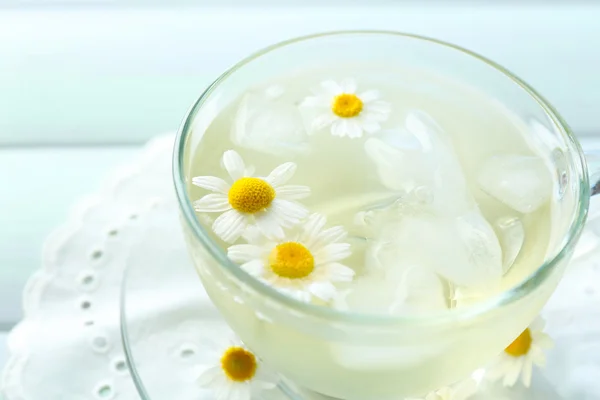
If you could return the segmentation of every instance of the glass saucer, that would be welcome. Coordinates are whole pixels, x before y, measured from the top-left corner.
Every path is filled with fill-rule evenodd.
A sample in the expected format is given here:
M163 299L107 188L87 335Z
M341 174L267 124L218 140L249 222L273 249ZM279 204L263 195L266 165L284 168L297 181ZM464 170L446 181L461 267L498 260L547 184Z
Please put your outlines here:
M207 336L218 337L227 331L227 327L205 292L188 257L178 222L177 212L172 204L156 208L146 216L149 230L137 243L129 243L129 256L121 292L121 330L123 343L132 378L143 400L214 400L214 396L196 383L200 365L206 361L201 341ZM600 211L600 200L593 199L591 218L584 235L577 257L572 263L559 287L545 308L543 314L547 321L547 331L555 341L556 347L547 354L547 368L535 370L531 389L520 387L509 389L482 381L479 392L470 400L588 400L597 399L600 392L600 279L600 218L594 218ZM277 389L263 392L263 400L314 400L303 394L296 394L283 384Z
M172 399L183 400L214 400L211 391L203 389L196 383L200 365L207 362L203 349L203 339L219 337L230 332L226 324L208 298L195 272L186 250L183 237L180 231L176 209L173 204L158 207L145 216L146 224L152 228L136 243L131 244L121 290L121 336L131 376L142 400ZM262 392L265 400L302 400L282 385L276 389Z

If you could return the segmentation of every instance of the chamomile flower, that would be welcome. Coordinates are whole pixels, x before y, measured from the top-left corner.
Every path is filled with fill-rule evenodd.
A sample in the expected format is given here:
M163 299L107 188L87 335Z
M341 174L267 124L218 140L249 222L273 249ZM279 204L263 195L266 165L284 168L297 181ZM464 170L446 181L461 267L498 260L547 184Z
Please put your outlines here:
M531 383L533 365L540 367L545 366L545 357L544 350L553 347L553 342L551 338L543 332L545 322L541 317L537 317L528 328L524 331L506 348L497 361L487 372L487 378L494 381L498 380L502 377L504 386L513 387L520 378L525 387L529 387Z
M284 236L283 228L290 227L300 222L309 213L304 207L295 201L307 197L310 193L310 189L306 186L285 184L293 176L296 170L296 163L287 162L277 167L265 178L248 176L250 175L240 155L233 150L228 150L223 155L223 165L234 183L230 184L220 178L211 176L199 176L192 179L192 184L214 192L203 197L193 203L194 209L198 212L223 212L212 224L212 228L216 235L225 241L231 243L238 239L250 225L256 225L265 236L273 238L279 238Z
M312 122L310 128L313 133L329 126L332 136L355 138L362 137L363 133L371 134L375 133L381 129L380 123L387 120L391 111L391 104L381 100L379 91L373 90L357 93L357 86L355 81L350 78L339 83L331 80L322 82L319 90L313 91L314 96L306 97L300 107L316 108L319 112Z
M199 386L213 390L215 400L250 400L253 393L272 389L276 387L278 380L276 375L267 371L253 353L237 338L230 338L217 341L209 346L205 350L210 358L210 364L201 366L203 370L197 380Z
M349 244L341 241L348 235L342 226L323 229L326 223L326 218L318 214L312 214L298 227L296 232L276 241L270 240L259 234L246 235L249 244L232 245L228 250L228 257L233 261L240 264L241 268L250 274L280 291L304 302L310 302L314 297L326 302L332 300L338 291L333 282L348 282L353 279L354 271L339 262L351 254Z
M474 395L477 391L477 382L472 379L468 379L453 386L446 387L433 391L428 394L423 398L418 400L465 400L469 398ZM416 400L418 399L405 399L408 400Z

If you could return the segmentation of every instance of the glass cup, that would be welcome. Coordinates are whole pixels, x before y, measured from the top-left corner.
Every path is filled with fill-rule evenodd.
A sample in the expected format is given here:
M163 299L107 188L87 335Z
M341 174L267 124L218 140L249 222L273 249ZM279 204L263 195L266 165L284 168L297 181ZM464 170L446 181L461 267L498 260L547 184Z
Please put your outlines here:
M270 367L283 375L288 383L302 392L301 398L330 398L352 400L397 398L419 395L464 378L496 356L523 331L539 312L557 285L574 249L586 219L590 190L585 159L580 146L566 124L553 108L532 88L499 65L467 50L437 40L393 32L353 31L313 35L283 42L260 51L240 62L217 79L200 97L190 110L178 134L174 157L174 177L187 243L199 276L208 294L229 325L254 352ZM556 223L551 236L546 261L502 292L479 303L438 313L413 316L390 316L359 314L303 303L284 295L250 276L227 258L225 252L196 218L189 195L191 161L197 148L203 145L203 134L216 115L232 101L255 85L271 77L300 69L328 63L354 63L367 60L416 69L425 69L467 84L494 99L531 128L529 134L537 143L553 170L554 188L552 207Z

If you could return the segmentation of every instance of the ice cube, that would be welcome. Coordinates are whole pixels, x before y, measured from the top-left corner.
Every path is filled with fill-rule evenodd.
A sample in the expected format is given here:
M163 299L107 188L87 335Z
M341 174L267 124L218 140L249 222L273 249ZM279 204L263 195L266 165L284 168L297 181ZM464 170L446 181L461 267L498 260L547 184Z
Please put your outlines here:
M478 177L478 184L484 192L500 201L513 209L522 213L530 213L534 211L550 199L553 187L550 171L543 160L538 157L512 154L510 155L496 156L491 158L484 164Z
M385 132L378 138L370 138L365 143L365 150L367 154L375 164L380 179L383 185L392 190L401 190L409 192L418 187L426 190L431 199L432 206L439 212L451 215L461 214L474 206L474 200L468 191L462 168L455 154L453 147L446 134L435 122L431 117L421 111L413 111L408 113L405 122L405 127Z
M389 304L389 313L396 314L412 312L421 312L441 310L448 308L446 284L437 274L430 270L417 265L411 265L405 268L393 268L388 271L386 278L393 282L399 282L395 294L395 299Z
M395 243L372 240L368 240L365 253L363 273L353 281L351 285L340 293L334 304L335 308L360 312L386 314L408 314L423 311L446 309L448 305L446 300L445 283L440 277L431 270L421 268L417 265L407 263L397 257Z
M307 134L300 114L295 106L277 100L281 94L278 87L270 87L264 92L252 92L247 94L242 98L234 118L231 131L231 141L239 146L275 155L294 155L307 152L309 147Z
M446 299L444 283L436 273L415 265L404 265L395 264L383 271L368 273L354 280L352 286L341 294L340 298L335 304L336 308L358 312L394 315L407 314L446 309L448 305Z
M270 85L265 91L265 95L270 99L276 99L280 97L284 94L285 90L282 85Z
M370 272L354 280L350 288L343 292L339 301L335 304L342 310L356 312L393 315L410 314L429 311L437 311L447 309L447 304L442 281L436 274L415 266L398 264L397 259L394 264L384 271L378 270L379 262L372 258L367 257L366 263L376 262L377 266L370 266ZM355 343L347 344L340 342L334 342L331 346L332 355L336 361L346 368L357 370L379 370L387 368L407 367L413 364L417 364L425 358L433 357L441 352L444 345L439 341L422 346L411 342L404 347L382 344L378 345L360 346Z
M382 184L391 190L404 191L408 191L417 186L432 186L434 182L434 178L432 172L433 166L430 159L423 154L420 149L403 148L392 146L382 139L376 138L369 138L365 143L365 149L366 153L373 161L376 165L377 171ZM398 131L399 136L402 131Z
M493 229L477 208L457 217L436 215L425 213L413 215L406 215L396 220L389 218L390 223L382 224L377 240L387 244L385 257L378 256L378 260L384 269L395 263L407 265L417 265L440 275L456 285L472 286L492 284L500 280L503 273L502 252L498 239Z
M511 216L499 218L495 224L495 230L502 248L503 256L503 272L507 273L514 263L523 245L525 238L525 231L522 222L516 217L512 217Z

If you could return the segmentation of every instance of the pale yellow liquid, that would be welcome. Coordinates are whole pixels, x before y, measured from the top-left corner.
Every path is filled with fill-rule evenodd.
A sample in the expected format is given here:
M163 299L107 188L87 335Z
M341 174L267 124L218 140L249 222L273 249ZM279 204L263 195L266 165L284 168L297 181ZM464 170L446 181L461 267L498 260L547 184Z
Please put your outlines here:
M464 328L443 332L422 328L391 334L373 343L361 345L361 338L322 323L299 331L269 315L269 321L261 320L252 308L234 301L230 292L218 289L213 279L204 275L202 261L196 260L206 290L234 330L270 365L299 384L329 395L350 400L371 399L396 395L419 395L426 391L460 378L499 352L538 312L551 288L517 310ZM293 75L281 77L255 89L260 94L273 85L280 85L286 91L275 101L294 106L311 93L307 89L326 79L340 80L349 76L357 78L359 89L377 89L383 94L381 98L393 104L393 112L384 126L387 130L403 126L408 111L417 109L430 115L448 134L470 191L485 218L493 225L500 218L519 218L523 225L525 240L518 256L508 272L493 287L473 288L473 295L461 305L453 301L454 285L447 281L447 308L466 307L513 286L532 273L545 260L552 225L550 201L532 213L521 214L483 192L477 184L478 173L486 160L495 155L505 153L538 156L527 140L527 127L496 102L469 88L424 72L390 70L377 66L363 65L341 71L328 69L300 71ZM284 143L277 151L267 152L241 147L231 141L232 123L240 103L240 99L219 113L205 132L199 146L193 150L190 176L209 175L228 178L220 164L223 151L235 149L248 165L254 165L257 176L264 176L281 163L292 161L299 165L291 183L311 187L311 197L301 201L309 210L327 215L329 226L342 225L348 229L354 253L345 263L356 271L355 282L360 282L368 272L363 267L368 235L355 221L356 213L382 205L395 194L381 184L372 160L366 156L364 148L366 137L354 139L332 137L328 131L306 137L306 143ZM207 194L206 190L189 185L191 201ZM202 215L198 218L208 231L215 216ZM355 307L358 312L380 312L370 307ZM226 244L212 237L225 248Z

